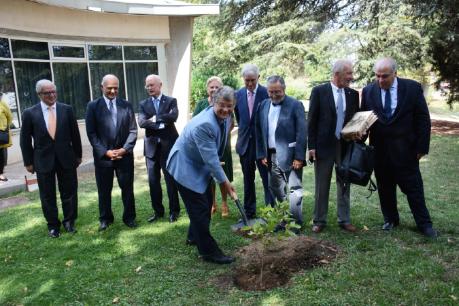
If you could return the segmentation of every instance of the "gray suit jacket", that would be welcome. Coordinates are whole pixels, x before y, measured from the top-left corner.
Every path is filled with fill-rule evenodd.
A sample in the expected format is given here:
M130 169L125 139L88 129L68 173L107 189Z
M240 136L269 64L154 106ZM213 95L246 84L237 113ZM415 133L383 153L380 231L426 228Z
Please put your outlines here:
M228 130L231 124L231 118L227 118L224 122L224 132L222 132L212 107L208 107L196 116L187 124L172 148L167 161L167 170L174 178L178 183L191 190L201 194L205 192L212 177L219 183L227 181L227 178L220 163L226 145Z
M304 161L306 153L306 123L304 107L302 103L286 95L282 103L278 121L275 133L276 143L276 153L280 168L284 171L289 171L292 167L293 159ZM257 159L268 158L268 116L271 103L271 99L266 99L261 104L257 114L256 128L257 142Z

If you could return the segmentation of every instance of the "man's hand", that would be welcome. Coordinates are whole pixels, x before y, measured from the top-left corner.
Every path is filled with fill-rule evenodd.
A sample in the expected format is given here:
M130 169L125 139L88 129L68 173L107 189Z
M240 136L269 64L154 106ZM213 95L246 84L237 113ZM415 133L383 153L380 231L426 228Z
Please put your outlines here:
M33 165L29 165L24 167L26 168L26 169L29 173L34 174L34 166Z
M106 156L111 160L117 160L122 158L123 157L118 154L119 149L117 150L109 150L106 152Z
M263 165L267 167L268 167L268 163L267 158L264 158L260 160L262 165Z
M302 162L304 161L296 160L296 159L294 160L292 165L294 170L298 170L302 168L304 163Z
M316 159L316 151L315 149L313 150L309 150L309 160L310 162L314 162Z
M151 122L156 123L156 115L155 115L149 119Z
M234 187L229 181L226 181L222 183L221 182L220 187L223 188L228 193L233 200L237 200L238 199L236 191Z

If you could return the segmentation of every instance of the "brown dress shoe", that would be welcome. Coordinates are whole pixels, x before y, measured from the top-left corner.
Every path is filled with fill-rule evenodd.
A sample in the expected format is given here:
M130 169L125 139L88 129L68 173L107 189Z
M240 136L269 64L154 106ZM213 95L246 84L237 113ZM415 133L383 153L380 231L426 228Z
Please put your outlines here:
M354 225L350 224L339 224L340 228L346 231L351 232L356 232L357 230L357 229Z
M214 215L216 213L217 209L217 207L215 203L213 203L211 210L211 215Z
M321 230L323 230L325 226L323 225L313 225L312 230L315 233L319 233L323 231Z

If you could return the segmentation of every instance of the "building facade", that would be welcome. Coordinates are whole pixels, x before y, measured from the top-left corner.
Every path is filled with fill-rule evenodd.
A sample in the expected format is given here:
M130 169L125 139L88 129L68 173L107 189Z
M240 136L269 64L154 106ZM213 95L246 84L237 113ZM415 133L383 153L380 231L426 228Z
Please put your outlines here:
M40 79L46 78L54 81L57 85L59 101L72 105L79 121L83 143L87 143L84 122L85 109L88 101L101 95L100 84L102 76L108 73L116 74L120 80L120 96L130 101L137 110L139 101L145 98L144 79L149 74L157 74L163 79L163 92L178 99L179 111L178 128L181 129L187 122L189 110L191 64L191 50L193 23L195 17L205 15L214 15L219 13L219 5L194 5L176 1L128 0L81 0L77 1L57 0L30 1L25 0L0 0L0 85L0 91L5 93L14 116L13 145L10 151L9 162L21 161L18 136L21 125L20 115L23 110L40 101L35 91L35 83Z

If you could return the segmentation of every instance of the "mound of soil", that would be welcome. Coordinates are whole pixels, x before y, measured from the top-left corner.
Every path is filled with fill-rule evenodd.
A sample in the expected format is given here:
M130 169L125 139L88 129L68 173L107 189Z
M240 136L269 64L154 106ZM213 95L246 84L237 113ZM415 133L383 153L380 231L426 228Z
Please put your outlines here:
M306 269L316 266L331 263L329 262L335 258L338 251L337 246L329 242L317 240L309 237L301 236L296 236L279 240L275 239L268 243L264 244L262 240L255 241L251 244L240 249L236 254L238 264L233 277L234 284L239 288L245 290L265 290L285 285L289 280L291 274Z

